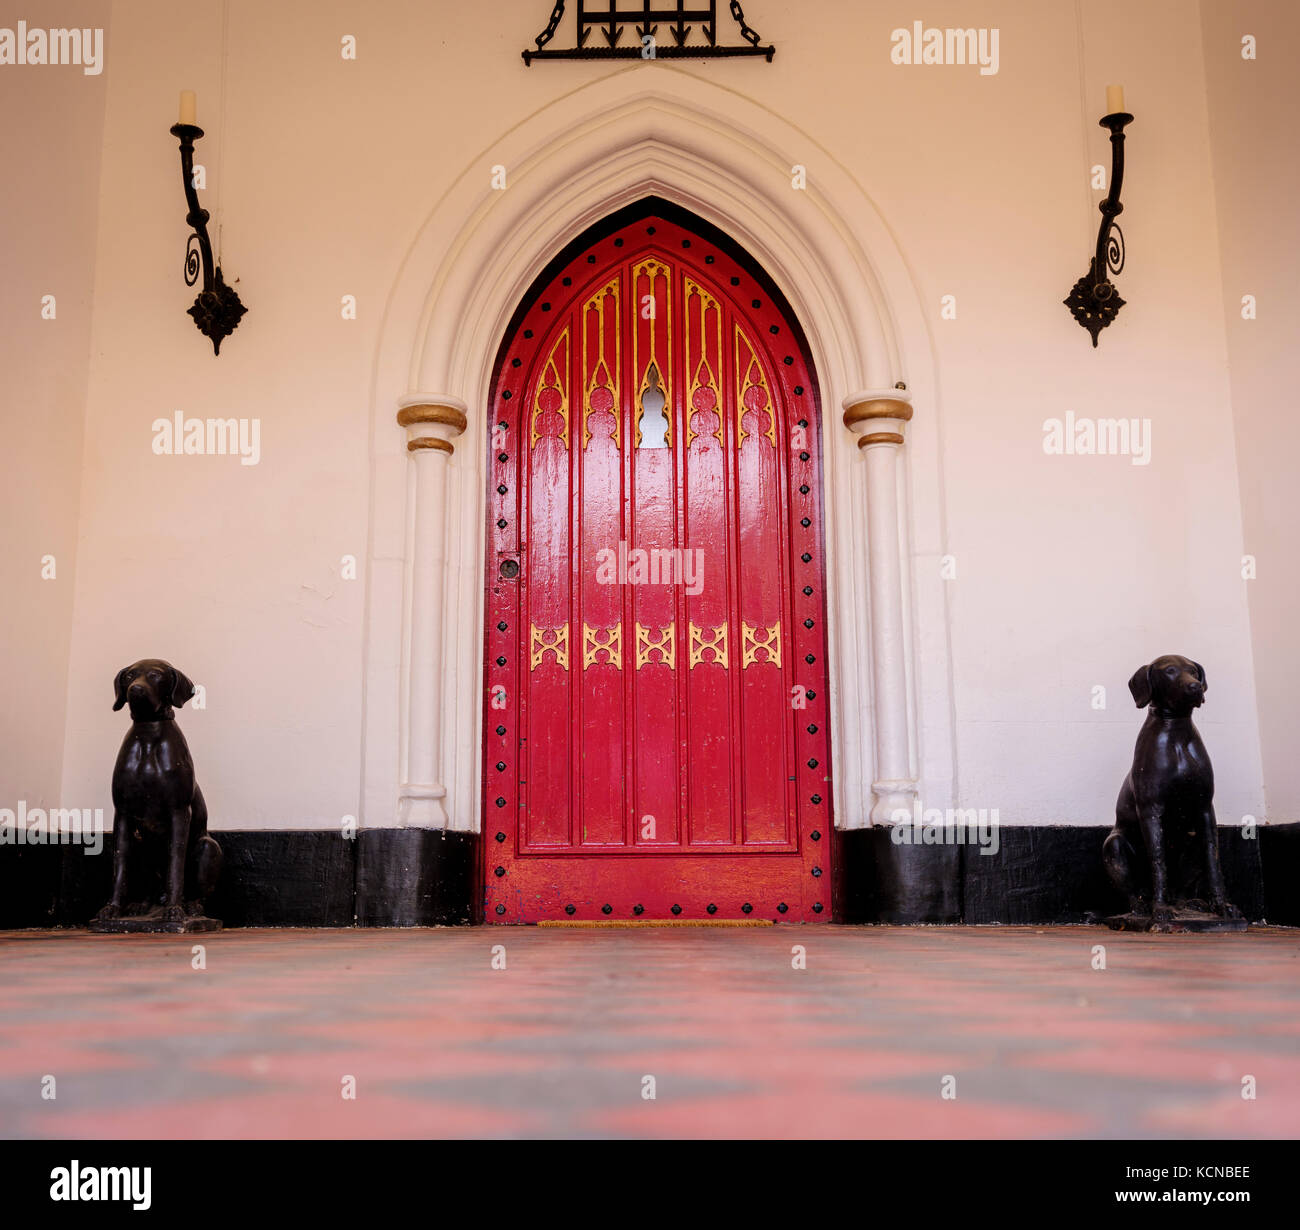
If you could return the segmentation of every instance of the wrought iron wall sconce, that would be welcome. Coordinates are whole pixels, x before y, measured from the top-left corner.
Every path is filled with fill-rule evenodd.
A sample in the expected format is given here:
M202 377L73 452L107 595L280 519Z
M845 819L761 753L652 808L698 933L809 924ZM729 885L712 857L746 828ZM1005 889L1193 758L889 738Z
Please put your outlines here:
M188 208L186 222L193 229L187 241L184 269L185 285L193 287L202 272L203 284L193 304L188 310L199 330L212 341L215 355L219 355L220 344L237 326L246 309L235 290L226 284L220 267L214 265L213 252L207 226L210 214L200 207L194 182L193 166L194 142L205 134L193 121L194 95L186 92L181 99L181 121L171 127L170 132L179 139L183 185Z
M1100 331L1111 323L1125 303L1108 275L1122 273L1125 261L1124 236L1114 219L1124 210L1120 200L1124 170L1124 129L1135 117L1123 110L1122 87L1108 87L1108 103L1118 102L1116 109L1102 117L1099 124L1111 132L1112 164L1109 192L1099 204L1102 219L1089 271L1075 283L1065 303L1078 323L1090 332L1093 347L1097 348Z

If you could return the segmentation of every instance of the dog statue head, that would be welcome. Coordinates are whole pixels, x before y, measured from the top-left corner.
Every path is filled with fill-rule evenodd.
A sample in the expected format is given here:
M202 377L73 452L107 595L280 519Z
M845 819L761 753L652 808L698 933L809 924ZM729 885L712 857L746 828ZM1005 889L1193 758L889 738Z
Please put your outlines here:
M119 671L115 679L115 702L112 709L116 711L129 704L132 718L136 721L154 721L169 720L174 717L173 706L182 706L195 695L194 684L181 672L165 661L157 659L143 659Z
M1135 671L1128 685L1138 708L1153 706L1161 716L1186 716L1202 704L1207 687L1204 668L1200 664L1180 655L1163 655Z

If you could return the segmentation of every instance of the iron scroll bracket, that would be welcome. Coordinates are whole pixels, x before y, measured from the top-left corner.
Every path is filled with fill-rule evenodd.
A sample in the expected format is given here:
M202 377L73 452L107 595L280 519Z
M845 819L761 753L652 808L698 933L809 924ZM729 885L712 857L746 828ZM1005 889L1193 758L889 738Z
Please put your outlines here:
M675 0L675 4L652 0L609 0L605 9L595 7L594 0L578 0L576 16L576 41L574 47L560 48L550 46L566 10L566 0L556 0L546 28L534 39L535 47L520 53L527 67L535 60L705 59L761 56L770 63L775 53L775 46L763 43L757 32L746 22L740 0L730 0L729 9L743 44L718 44L717 0ZM657 35L661 23L668 29L672 40L660 44ZM623 36L629 26L635 28L636 38L622 44ZM654 39L652 54L646 55L646 39ZM697 27L702 41L692 39Z

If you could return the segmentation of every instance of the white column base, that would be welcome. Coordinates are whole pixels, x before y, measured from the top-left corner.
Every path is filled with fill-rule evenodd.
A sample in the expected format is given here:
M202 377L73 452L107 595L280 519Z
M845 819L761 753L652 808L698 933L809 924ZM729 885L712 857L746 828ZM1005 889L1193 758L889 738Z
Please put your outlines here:
M444 803L447 793L445 786L437 785L404 784L400 787L398 803L398 827L445 829L450 827L450 819Z
M913 822L915 808L919 795L919 782L914 779L880 780L872 783L872 791L876 798L870 813L870 821L873 826Z

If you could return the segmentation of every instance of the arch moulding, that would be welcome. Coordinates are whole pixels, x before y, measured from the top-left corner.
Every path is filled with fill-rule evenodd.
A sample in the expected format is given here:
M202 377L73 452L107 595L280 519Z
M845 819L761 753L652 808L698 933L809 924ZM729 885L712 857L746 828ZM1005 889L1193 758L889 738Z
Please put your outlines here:
M587 227L628 202L653 194L682 206L729 234L767 270L799 317L816 365L823 415L834 802L838 826L850 829L884 821L923 791L928 805L949 806L955 783L945 600L938 562L944 548L937 384L930 334L910 274L890 230L855 178L814 140L757 102L666 65L638 65L605 77L548 104L509 131L466 168L431 211L407 254L384 310L372 389L371 504L364 687L362 825L477 831L480 816L483 526L489 422L485 410L497 349L517 305L550 258ZM507 188L491 190L492 167L505 167ZM806 167L807 189L791 186L795 165ZM881 402L895 406L887 423Z

